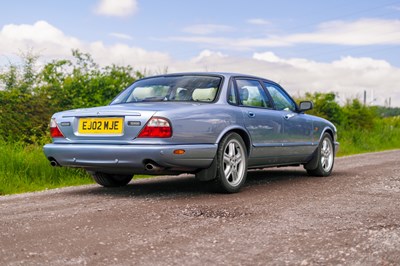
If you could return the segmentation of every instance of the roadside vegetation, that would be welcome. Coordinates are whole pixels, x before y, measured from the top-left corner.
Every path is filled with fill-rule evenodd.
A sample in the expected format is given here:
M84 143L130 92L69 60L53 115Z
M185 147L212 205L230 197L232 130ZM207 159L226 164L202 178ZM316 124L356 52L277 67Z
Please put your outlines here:
M95 63L89 54L82 53L77 50L72 50L73 60L54 60L40 67L37 66L37 56L30 54L22 55L20 64L12 64L0 70L0 195L27 192L66 186L78 185L92 183L91 179L87 173L79 169L55 168L50 166L42 151L42 145L51 142L48 131L48 124L51 116L54 112L75 108L80 108L105 105L123 89L137 79L141 78L146 75L135 70L130 66L118 66L114 65L102 67ZM350 99L343 105L338 105L335 93L309 93L296 100L312 100L315 108L308 113L326 118L331 121L338 127L340 147L339 156L367 152L400 148L400 108L371 107L362 105L358 99Z
M92 180L86 172L78 169L71 169L59 167L50 167L48 161L43 154L41 146L37 145L21 143L15 143L0 141L0 195L19 193L62 187L67 186L80 185L92 183Z
M296 101L305 100L311 100L314 104L314 108L306 113L328 119L335 124L338 130L338 138L340 145L338 156L348 155L369 152L379 151L400 148L400 108L389 108L373 106L364 106L359 99L348 99L343 107L337 103L335 93L313 93L315 94L306 93L306 95Z

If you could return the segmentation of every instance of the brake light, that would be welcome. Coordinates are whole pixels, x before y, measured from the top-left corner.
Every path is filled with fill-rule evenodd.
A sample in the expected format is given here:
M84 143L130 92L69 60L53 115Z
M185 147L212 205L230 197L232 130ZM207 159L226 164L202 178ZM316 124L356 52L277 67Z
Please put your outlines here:
M50 122L50 134L52 138L57 138L64 137L64 136L58 127L55 119L53 117Z
M138 138L168 138L172 136L172 129L170 124L168 120L163 118L156 117L152 117L148 122L142 130L138 136Z

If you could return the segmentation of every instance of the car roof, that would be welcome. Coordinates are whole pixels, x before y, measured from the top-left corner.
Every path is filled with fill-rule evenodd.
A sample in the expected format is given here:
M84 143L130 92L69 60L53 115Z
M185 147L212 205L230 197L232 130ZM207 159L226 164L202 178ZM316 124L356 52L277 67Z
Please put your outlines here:
M144 79L158 77L178 76L183 75L211 75L222 76L229 79L231 77L245 77L259 79L264 80L277 84L277 83L273 81L266 78L256 76L252 75L239 73L231 72L179 72L175 73L171 73L158 75L150 76L143 78Z
M261 78L254 76L245 74L229 72L178 72L176 73L170 73L157 75L145 77L145 78L160 77L174 76L187 75L214 75L227 77L238 76L252 77L257 78Z

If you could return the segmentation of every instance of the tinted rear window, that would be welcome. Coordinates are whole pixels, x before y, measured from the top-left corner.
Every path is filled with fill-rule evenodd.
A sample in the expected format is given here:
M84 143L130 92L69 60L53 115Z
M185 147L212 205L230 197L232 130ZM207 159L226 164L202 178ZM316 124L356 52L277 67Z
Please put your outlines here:
M183 76L171 76L157 77L140 80L134 83L114 99L111 104L142 102L176 101L197 102L211 102L215 100L223 78L211 76L205 76L185 75Z

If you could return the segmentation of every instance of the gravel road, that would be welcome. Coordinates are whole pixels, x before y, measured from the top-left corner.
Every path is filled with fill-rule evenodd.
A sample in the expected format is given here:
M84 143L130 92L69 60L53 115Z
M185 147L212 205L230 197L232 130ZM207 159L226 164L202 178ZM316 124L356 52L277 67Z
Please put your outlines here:
M302 168L275 168L257 172L249 171L247 184L240 193L227 195L210 193L205 186L190 176L170 177L160 177L144 180L135 180L126 188L106 189L93 185L0 197L0 265L203 265L400 265L400 150L338 158L332 177L322 178L308 177Z

